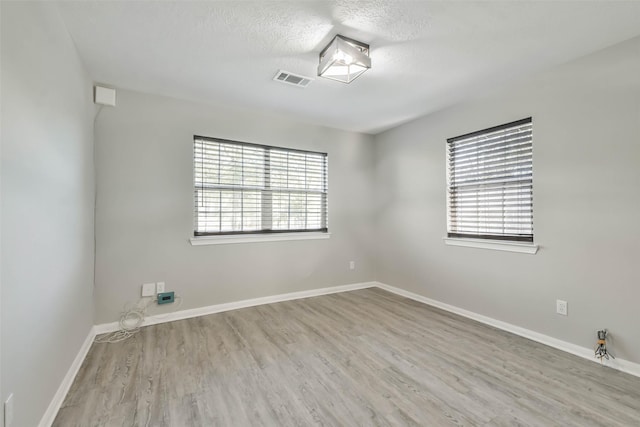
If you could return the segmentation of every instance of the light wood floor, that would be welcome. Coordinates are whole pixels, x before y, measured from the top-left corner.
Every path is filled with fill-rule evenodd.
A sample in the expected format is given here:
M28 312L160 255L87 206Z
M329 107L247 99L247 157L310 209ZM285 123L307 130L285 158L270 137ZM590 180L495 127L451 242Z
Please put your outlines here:
M640 379L475 322L377 289L368 289L255 307L147 327L131 340L116 344L94 344L90 351L53 425L62 427L81 426L257 426L456 425L481 426L526 425L549 426L640 426Z

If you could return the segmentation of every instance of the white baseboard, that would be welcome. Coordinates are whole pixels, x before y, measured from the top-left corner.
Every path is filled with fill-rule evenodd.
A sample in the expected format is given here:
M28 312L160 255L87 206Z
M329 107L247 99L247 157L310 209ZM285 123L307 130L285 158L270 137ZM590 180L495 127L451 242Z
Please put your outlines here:
M207 315L217 313L260 305L293 300L348 291L374 287L378 284L375 282L358 283L289 293L244 300L178 311L166 314L151 316L146 318L141 326L146 326ZM111 323L100 324L95 326L96 335L102 334L119 330L119 322L113 322Z
M87 354L96 336L94 327L92 327L89 332L79 351L62 381L40 422L37 426L41 427L50 427L53 423L58 412Z
M580 346L546 335L473 312L451 305L399 288L378 282L376 282L376 286L395 294L465 317L532 340L569 353L594 362L594 363L601 363L595 359L593 349ZM640 364L621 359L613 359L604 362L606 366L635 376L640 377Z

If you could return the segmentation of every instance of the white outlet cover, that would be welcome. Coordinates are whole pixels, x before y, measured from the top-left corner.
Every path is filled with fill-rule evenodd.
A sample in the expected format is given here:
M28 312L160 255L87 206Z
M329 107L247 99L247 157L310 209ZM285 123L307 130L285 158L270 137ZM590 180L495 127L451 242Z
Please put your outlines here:
M161 293L165 292L165 282L157 282L156 285L156 293Z
M355 268L355 261L350 261L349 265L350 269L350 270L354 270Z
M142 297L154 296L156 293L156 283L146 283L142 285Z
M556 300L556 313L562 315L567 316L568 314L568 305L567 301L560 300Z

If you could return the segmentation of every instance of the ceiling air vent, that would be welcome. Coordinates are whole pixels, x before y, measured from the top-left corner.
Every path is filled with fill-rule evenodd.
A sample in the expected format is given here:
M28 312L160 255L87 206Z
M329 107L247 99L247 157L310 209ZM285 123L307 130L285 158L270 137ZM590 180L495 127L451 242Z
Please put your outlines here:
M308 86L314 79L307 77L288 72L287 71L279 70L275 76L273 80L288 84L295 86L304 88Z

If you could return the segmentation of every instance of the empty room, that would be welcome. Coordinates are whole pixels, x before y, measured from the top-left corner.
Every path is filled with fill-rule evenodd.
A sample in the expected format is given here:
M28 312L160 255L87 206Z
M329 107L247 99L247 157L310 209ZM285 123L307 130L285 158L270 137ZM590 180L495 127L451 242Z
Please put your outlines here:
M387 426L640 426L640 187L640 1L95 1L0 1L1 40L0 287L0 427Z

